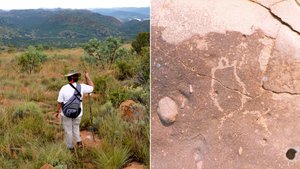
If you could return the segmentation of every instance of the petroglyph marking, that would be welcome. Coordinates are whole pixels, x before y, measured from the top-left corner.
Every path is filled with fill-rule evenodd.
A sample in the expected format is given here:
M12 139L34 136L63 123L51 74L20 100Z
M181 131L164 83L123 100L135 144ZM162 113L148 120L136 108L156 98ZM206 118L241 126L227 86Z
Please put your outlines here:
M253 123L253 124L256 123L260 125L264 128L267 133L265 136L268 137L273 134L269 131L267 123L267 119L264 118L260 111L246 111L242 113L245 115L249 114L252 115L253 115L257 117L256 119L258 119L254 122ZM268 108L267 112L271 111ZM268 113L263 113L266 114Z
M237 73L237 62L236 60L231 63L233 64L229 64L229 60L227 58L223 57L220 58L222 59L220 59L217 67L213 68L212 69L211 73L213 79L216 79L215 74L215 73L217 70L221 70L227 68L233 68L233 72L235 79L231 79L234 80L236 80L241 87L242 87L242 91L234 90L242 94L241 102L242 102L241 106L238 108L236 109L241 110L242 110L249 97L251 98L247 93L245 84L243 83ZM211 83L211 87L210 96L213 101L214 101L214 105L218 108L219 111L223 112L224 110L220 105L217 98L215 97L218 95L216 95L214 87L216 82L215 80L212 80ZM224 86L219 80L218 82L223 86Z

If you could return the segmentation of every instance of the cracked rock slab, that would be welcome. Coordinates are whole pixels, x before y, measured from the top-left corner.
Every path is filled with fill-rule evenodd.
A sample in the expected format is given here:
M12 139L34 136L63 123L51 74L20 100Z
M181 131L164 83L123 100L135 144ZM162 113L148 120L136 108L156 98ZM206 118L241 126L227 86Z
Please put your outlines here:
M277 3L283 1L281 0L249 0L251 1L261 5L267 8L271 8L269 7Z
M178 44L196 34L204 35L211 32L225 33L227 31L236 31L248 35L253 34L257 29L261 29L268 37L276 38L279 29L281 24L279 21L270 14L269 10L257 4L247 0L205 0L197 1L167 0L165 1L152 1L151 24L163 28L163 32L161 36L169 43Z
M282 26L278 34L272 54L266 70L265 77L268 79L264 83L264 88L279 93L285 93L283 92L294 94L298 94L300 91L300 50L300 36L296 33L292 31L286 26Z
M300 118L300 88L297 81L300 76L299 61L299 35L286 24L282 22L263 5L246 0L218 1L214 0L190 1L168 0L164 1L152 0L151 15L151 144L151 169L170 168L200 168L205 169L216 168L220 169L235 168L300 168L298 156L292 161L285 156L289 147L298 147L300 143L300 125L298 125ZM179 108L176 122L168 126L163 123L157 111L160 106L160 100L165 97L170 97Z
M287 0L275 4L270 7L272 13L277 16L284 22L289 25L293 29L299 33L300 31L300 8L296 1L294 0Z

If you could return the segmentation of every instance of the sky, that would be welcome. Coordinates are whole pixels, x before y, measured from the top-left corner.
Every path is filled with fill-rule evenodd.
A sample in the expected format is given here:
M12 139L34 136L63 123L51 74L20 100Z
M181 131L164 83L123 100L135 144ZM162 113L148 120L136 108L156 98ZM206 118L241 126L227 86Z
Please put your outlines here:
M77 9L98 8L102 8L123 7L149 7L150 5L150 1L152 0L7 0L9 1L5 1L5 3L1 3L0 8L1 9L7 10L16 9L29 9L48 8L66 8Z

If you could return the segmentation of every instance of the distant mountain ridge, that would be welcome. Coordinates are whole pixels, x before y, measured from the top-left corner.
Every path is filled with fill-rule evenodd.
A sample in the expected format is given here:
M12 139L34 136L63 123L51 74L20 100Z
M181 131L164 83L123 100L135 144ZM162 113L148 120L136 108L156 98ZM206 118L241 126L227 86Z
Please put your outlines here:
M62 42L67 44L67 42L79 45L82 42L92 38L102 39L108 36L118 36L123 37L124 40L133 40L139 32L150 32L150 27L149 20L142 21L132 20L135 24L123 22L114 17L100 14L87 10L81 10L61 9L59 8L50 10L46 9L34 9L22 10L0 11L0 42L5 44L10 43L14 43L21 46L28 44L28 40L31 43L47 43L51 45ZM134 12L128 12L124 14L130 14L130 18Z
M109 8L111 9L103 8L98 8L88 9L91 11L105 15L113 16L113 17L117 18L123 22L125 22L136 19L143 21L148 20L150 20L150 7L132 8L134 7L126 7L122 8Z

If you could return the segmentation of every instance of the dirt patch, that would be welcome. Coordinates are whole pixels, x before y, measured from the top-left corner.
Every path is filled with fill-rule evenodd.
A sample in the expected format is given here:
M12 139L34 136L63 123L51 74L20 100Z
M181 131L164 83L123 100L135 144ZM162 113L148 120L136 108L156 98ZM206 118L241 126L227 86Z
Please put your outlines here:
M96 166L91 163L84 163L84 167L87 168L96 168L94 167Z
M2 89L5 90L13 90L13 87L5 86L3 86Z
M95 141L93 139L93 135L91 131L89 131L83 130L85 131L80 131L80 135L81 135L82 142L85 148L89 149L92 148L101 148L102 144L102 142L99 138L98 135L94 135Z
M102 76L108 74L115 73L115 70L106 70L108 71L100 72L99 75Z
M18 102L14 100L4 99L0 99L0 104L5 105L14 104Z
M58 78L62 78L65 76L57 73L51 72L46 75L46 76L51 78L52 77Z
M20 91L22 93L29 94L30 93L30 89L26 88L21 88Z

